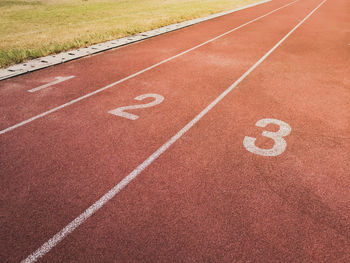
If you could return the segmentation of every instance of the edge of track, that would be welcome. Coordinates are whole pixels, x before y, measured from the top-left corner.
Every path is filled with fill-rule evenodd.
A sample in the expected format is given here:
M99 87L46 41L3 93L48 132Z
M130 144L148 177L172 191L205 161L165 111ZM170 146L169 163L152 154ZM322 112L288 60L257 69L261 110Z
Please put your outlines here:
M271 0L263 0L258 2L240 7L230 10L213 14L211 15L164 26L153 30L143 32L133 35L100 43L84 48L72 50L35 59L19 64L14 65L3 69L0 68L0 81L12 78L32 72L64 63L100 53L142 41L161 35L178 30L188 27L210 20L259 5L273 1Z

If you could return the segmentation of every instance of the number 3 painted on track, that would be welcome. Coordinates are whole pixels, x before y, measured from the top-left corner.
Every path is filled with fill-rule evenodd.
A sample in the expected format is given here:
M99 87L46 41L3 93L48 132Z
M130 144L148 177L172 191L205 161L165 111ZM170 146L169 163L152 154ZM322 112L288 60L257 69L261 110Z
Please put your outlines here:
M255 125L258 127L265 127L269 124L276 124L281 128L277 132L263 131L261 135L270 138L275 141L273 148L269 149L261 149L255 145L256 138L246 136L243 141L243 144L248 151L258 155L267 156L277 156L281 154L285 151L287 144L283 137L288 136L291 131L290 125L282 121L275 119L271 119L267 118L258 121Z

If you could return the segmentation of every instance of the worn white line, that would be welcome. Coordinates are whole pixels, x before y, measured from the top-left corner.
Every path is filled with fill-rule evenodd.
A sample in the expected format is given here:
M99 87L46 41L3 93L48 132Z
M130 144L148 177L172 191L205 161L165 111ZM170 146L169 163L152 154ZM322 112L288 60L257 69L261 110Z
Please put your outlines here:
M37 250L21 262L25 263L34 262L47 253L86 220L113 198L145 169L151 164L173 144L180 138L218 103L240 83L274 51L279 46L323 4L328 0L324 0L315 8L289 32L250 68L238 79L202 111L193 119L188 123L178 132L165 143L121 181L108 192L60 231L45 243Z
M56 80L46 84L40 86L29 90L27 91L32 93L49 87L54 85L65 81L71 79L75 77L76 76L60 77L60 76L55 78Z
M94 95L110 88L127 80L137 76L141 74L159 66L165 63L183 55L201 47L218 39L239 29L243 27L261 19L271 14L292 4L300 0L296 0L271 11L250 21L243 24L220 35L204 42L187 50L180 53L162 61L144 69L135 73L124 78L92 92L77 98L47 111L35 116L16 124L5 129L0 131L0 134L3 134L22 126L27 124L35 120L43 117L75 103Z

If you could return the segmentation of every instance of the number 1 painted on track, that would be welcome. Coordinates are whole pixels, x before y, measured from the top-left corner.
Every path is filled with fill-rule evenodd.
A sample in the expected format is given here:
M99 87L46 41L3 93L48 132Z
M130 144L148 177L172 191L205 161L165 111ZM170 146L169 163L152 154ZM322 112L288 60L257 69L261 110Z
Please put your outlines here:
M47 88L59 83L66 81L75 77L76 76L60 77L60 76L55 78L56 80L51 82L35 88L29 90L27 91L32 93L46 88Z

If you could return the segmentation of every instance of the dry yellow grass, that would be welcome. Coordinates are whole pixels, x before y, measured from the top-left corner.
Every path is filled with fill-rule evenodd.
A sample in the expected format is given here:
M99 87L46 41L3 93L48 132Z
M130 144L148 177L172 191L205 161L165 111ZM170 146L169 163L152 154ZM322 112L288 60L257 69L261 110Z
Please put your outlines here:
M34 0L0 0L0 66L4 67L30 59L72 49L86 46L156 28L170 24L187 20L261 1L262 0L113 0L44 0L40 1Z

